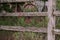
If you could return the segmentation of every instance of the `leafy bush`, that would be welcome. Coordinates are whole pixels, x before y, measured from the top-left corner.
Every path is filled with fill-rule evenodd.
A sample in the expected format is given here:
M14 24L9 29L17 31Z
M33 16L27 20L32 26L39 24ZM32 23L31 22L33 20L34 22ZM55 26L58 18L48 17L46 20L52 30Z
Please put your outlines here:
M60 29L60 17L56 17L56 28Z
M56 6L57 10L60 10L60 0L56 0Z
M43 33L39 33L29 32L19 32L14 34L16 39L17 40L21 39L22 40L46 40L47 35Z
M29 17L31 18L27 17L18 17L14 16L16 17L0 17L0 25L4 25L15 26L24 26L22 27L30 26L33 27L31 26L42 27L47 27L47 18L45 17Z

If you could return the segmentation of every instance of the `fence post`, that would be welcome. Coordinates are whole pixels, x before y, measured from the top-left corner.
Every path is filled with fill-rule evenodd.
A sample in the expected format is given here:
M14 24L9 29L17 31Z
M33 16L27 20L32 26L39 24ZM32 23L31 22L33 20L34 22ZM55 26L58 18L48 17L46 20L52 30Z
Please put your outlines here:
M54 13L53 8L53 1L55 0L48 0L48 23L47 34L48 32L47 36L47 40L55 40L55 34L53 30L55 27L55 17L53 15L53 11Z

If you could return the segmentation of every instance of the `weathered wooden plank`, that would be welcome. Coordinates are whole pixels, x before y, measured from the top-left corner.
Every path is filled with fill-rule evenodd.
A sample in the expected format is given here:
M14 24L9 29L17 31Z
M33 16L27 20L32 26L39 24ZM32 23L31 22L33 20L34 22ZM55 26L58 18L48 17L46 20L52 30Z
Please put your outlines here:
M0 13L0 16L47 16L47 12L20 12L18 13Z
M21 2L32 1L36 1L34 0L16 0L16 2Z
M46 28L42 28L32 27L27 27L15 26L0 26L0 30L6 30L15 31L19 31L17 32L21 31L25 32L23 31L34 32L38 32L47 33L47 29Z
M0 26L0 30L4 30L8 31L7 30L12 31L16 32L14 31L18 32L22 31L23 32L27 31L30 32L38 32L43 33L47 33L47 28L42 28L44 27L39 28L35 27L27 27L15 26ZM60 29L54 29L53 33L54 32L56 34L60 35Z
M55 17L52 15L53 11L53 0L48 0L48 20L49 18L48 26L47 31L48 29L47 33L48 31L47 36L48 34L47 39L48 40L55 40L55 35L53 31L55 27Z
M0 0L0 3L4 3L11 2L22 2L31 1L35 1L33 0Z
M43 16L47 16L47 12L39 12L41 13L37 12L21 12L19 13L0 13L0 16ZM60 16L60 11L54 11L53 14L55 16ZM20 14L21 15L19 15L19 14Z
M60 29L54 29L54 32L55 34L59 34L60 36Z
M52 14L55 16L60 16L60 11L56 11Z
M0 3L12 2L14 1L12 0L0 0ZM14 0L15 2L17 1L15 0Z

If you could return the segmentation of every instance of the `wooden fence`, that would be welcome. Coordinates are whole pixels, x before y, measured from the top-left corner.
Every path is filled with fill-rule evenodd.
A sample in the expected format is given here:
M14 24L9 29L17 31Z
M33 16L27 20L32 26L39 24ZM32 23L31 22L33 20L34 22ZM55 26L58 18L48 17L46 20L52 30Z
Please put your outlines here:
M47 33L47 40L55 40L55 34L60 34L60 29L56 29L55 26L56 18L55 20L56 16L60 16L60 12L58 10L57 12L55 8L56 4L56 0L48 0L47 4L48 10L48 12L25 12L13 13L12 14L8 13L0 13L0 16L47 16L49 20L48 21L48 27L46 28L42 28L30 27L24 27L18 26L20 27L12 26L7 27L9 26L4 26L0 25L0 30L4 30L17 31L27 31L38 32ZM9 2L20 2L23 1L21 2L30 1L36 1L34 0L0 0L0 3Z

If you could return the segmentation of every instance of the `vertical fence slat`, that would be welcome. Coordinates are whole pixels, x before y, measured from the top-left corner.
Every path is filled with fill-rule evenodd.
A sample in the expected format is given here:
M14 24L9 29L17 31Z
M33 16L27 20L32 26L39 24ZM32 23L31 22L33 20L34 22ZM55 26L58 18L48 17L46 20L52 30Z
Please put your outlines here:
M47 36L47 40L55 40L55 35L53 31L53 29L55 26L55 18L52 14L53 12L53 0L48 0L48 20L49 18L48 25L47 32L48 32Z

